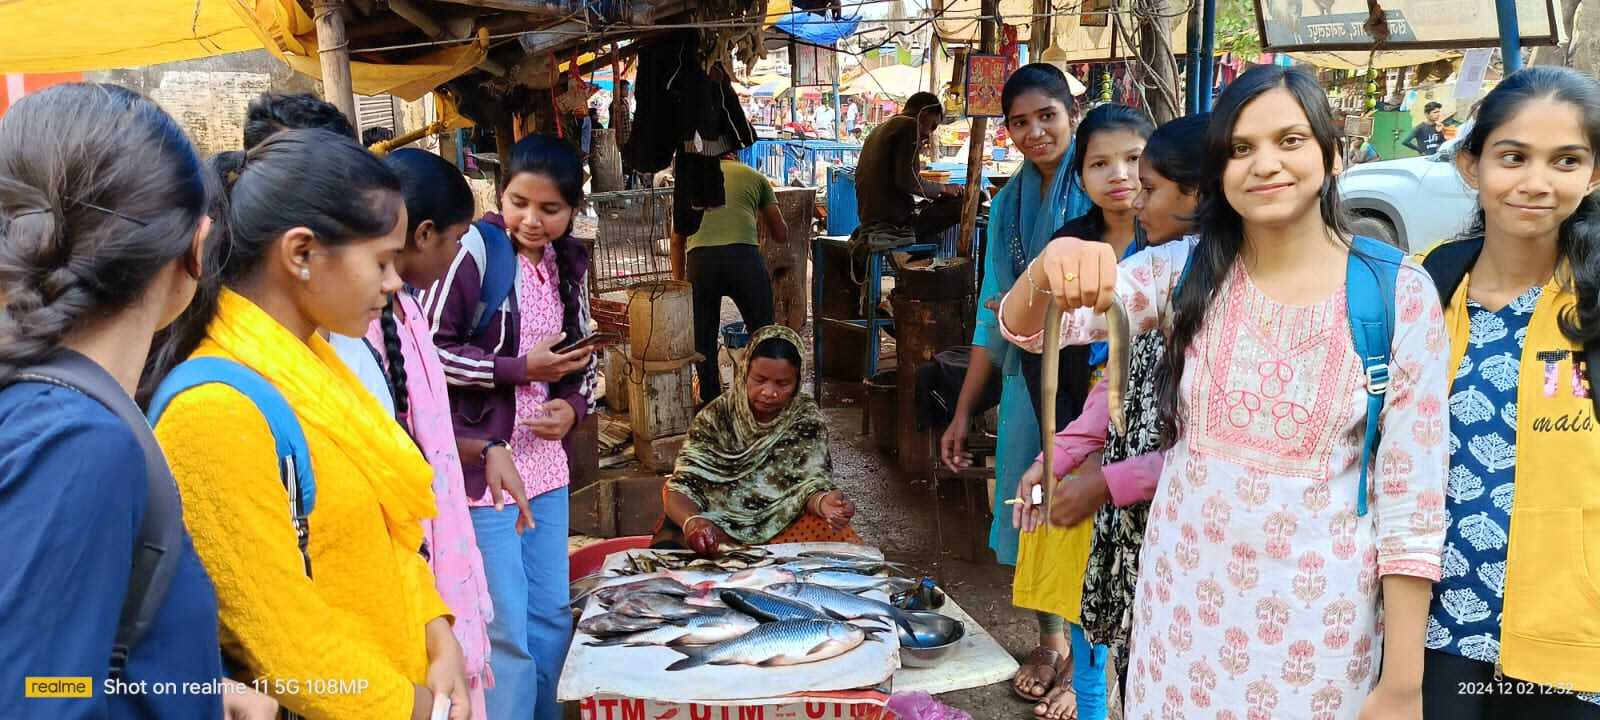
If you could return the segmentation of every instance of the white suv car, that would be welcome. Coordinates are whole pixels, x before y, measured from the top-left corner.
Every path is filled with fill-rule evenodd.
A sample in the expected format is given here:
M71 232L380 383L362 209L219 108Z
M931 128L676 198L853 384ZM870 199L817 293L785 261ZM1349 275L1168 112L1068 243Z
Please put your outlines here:
M1477 208L1477 193L1461 179L1453 161L1458 147L1470 129L1470 123L1462 126L1456 137L1441 147L1435 155L1361 164L1346 168L1339 178L1339 187L1352 231L1392 243L1411 253L1421 252L1464 231L1471 222Z

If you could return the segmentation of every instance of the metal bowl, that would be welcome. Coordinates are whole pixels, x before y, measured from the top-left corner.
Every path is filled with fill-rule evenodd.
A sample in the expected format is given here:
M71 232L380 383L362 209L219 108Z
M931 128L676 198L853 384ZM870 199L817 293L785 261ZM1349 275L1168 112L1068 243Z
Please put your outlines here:
M909 611L903 613L911 627L912 633L903 627L897 627L901 647L900 655L903 666L916 668L934 667L953 652L965 635L965 628L962 622L937 612L925 611Z

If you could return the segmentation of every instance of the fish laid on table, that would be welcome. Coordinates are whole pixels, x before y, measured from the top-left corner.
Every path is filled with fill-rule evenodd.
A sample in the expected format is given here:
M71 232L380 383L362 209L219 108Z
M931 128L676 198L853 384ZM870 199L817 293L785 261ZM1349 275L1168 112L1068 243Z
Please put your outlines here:
M624 571L628 574L648 574L666 570L698 570L732 572L771 565L777 562L766 549L730 546L723 549L723 553L715 558L700 557L691 553L673 551L635 554L630 556Z
M689 605L700 608L726 608L727 606L721 596L722 589L709 586L694 590L684 601Z
M613 584L604 584L575 599L573 605L580 603L591 594L603 607L609 607L625 596L636 593L647 592L682 597L688 596L692 591L689 587L674 579L663 576L651 576L647 577L628 579L627 581Z
M738 638L703 647L673 647L687 657L670 664L666 670L676 671L708 665L747 665L765 667L805 664L833 658L855 649L865 642L868 633L862 628L842 622L822 620L799 620L764 624Z
M731 573L680 571L669 571L666 576L687 586L692 590L702 590L708 588L726 588L733 587L759 589L769 585L796 581L796 575L792 572L773 567L764 567Z
M725 609L695 616L683 621L665 624L655 628L602 641L584 643L593 647L610 647L614 646L637 647L655 645L705 645L734 639L742 636L760 625L760 621L740 612Z
M633 617L614 612L598 614L579 622L577 629L584 634L602 638L635 633L653 629L661 626L663 621L659 619Z
M824 569L798 573L797 581L822 585L836 589L854 593L870 590L882 590L890 594L917 588L917 581L909 578L883 577Z
M660 620L680 620L692 617L700 613L701 609L685 603L683 598L657 593L633 593L621 597L611 609L614 613L641 618L652 618Z
M827 615L813 606L758 590L740 589L727 589L720 591L721 598L727 606L763 621L786 621L812 619L828 619Z
M882 562L882 560L871 555L834 551L805 551L798 554L799 558L807 558L842 561L848 562L857 561L873 561Z
M795 572L805 572L819 570L829 570L869 575L874 575L885 572L895 566L887 562L870 560L856 561L804 558L792 558L778 563L776 567Z
M868 618L877 618L891 621L910 629L909 622L899 610L886 603L821 585L801 582L775 585L766 589L769 593L814 607L837 619L846 620Z

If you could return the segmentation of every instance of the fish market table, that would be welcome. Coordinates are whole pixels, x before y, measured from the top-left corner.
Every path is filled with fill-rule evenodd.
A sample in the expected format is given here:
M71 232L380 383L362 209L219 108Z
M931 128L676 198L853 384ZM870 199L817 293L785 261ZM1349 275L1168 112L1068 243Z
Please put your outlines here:
M575 635L557 692L561 700L578 702L582 720L816 720L875 717L891 693L919 691L937 694L995 683L1010 678L1018 668L1016 661L951 598L938 611L965 624L965 634L955 649L933 668L901 668L897 633L880 631L844 654L817 662L769 667L754 665L707 665L674 672L666 669L689 653L662 646L589 646L593 638L580 631ZM794 556L807 551L844 551L883 560L880 552L873 548L822 543L767 546L775 555ZM607 557L605 568L615 573L634 555L650 551L627 551ZM585 602L584 620L589 620L602 613L592 598ZM875 590L865 596L883 600L888 596Z

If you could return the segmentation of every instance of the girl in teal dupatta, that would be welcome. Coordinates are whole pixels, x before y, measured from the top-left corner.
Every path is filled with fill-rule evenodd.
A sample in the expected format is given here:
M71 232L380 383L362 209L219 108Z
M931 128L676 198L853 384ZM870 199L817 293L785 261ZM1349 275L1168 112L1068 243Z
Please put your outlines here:
M1021 351L1002 338L995 310L998 299L1048 243L1057 228L1093 207L1071 169L1074 100L1063 72L1049 64L1035 63L1020 68L1007 82L1001 95L1007 130L1026 160L1018 173L996 196L991 205L976 329L971 343L975 346L952 422L941 440L941 456L953 471L971 464L963 449L975 402L996 367L1003 376L997 437L995 507L1014 496L1018 479L1040 452L1040 430L1022 371ZM1030 699L1041 699L1055 681L1057 667L1067 645L1058 625L1053 633L1060 647L1038 647L1013 686L1018 693ZM1002 563L1015 565L1019 545L1019 532L1010 525L1010 513L995 512L989 542Z

